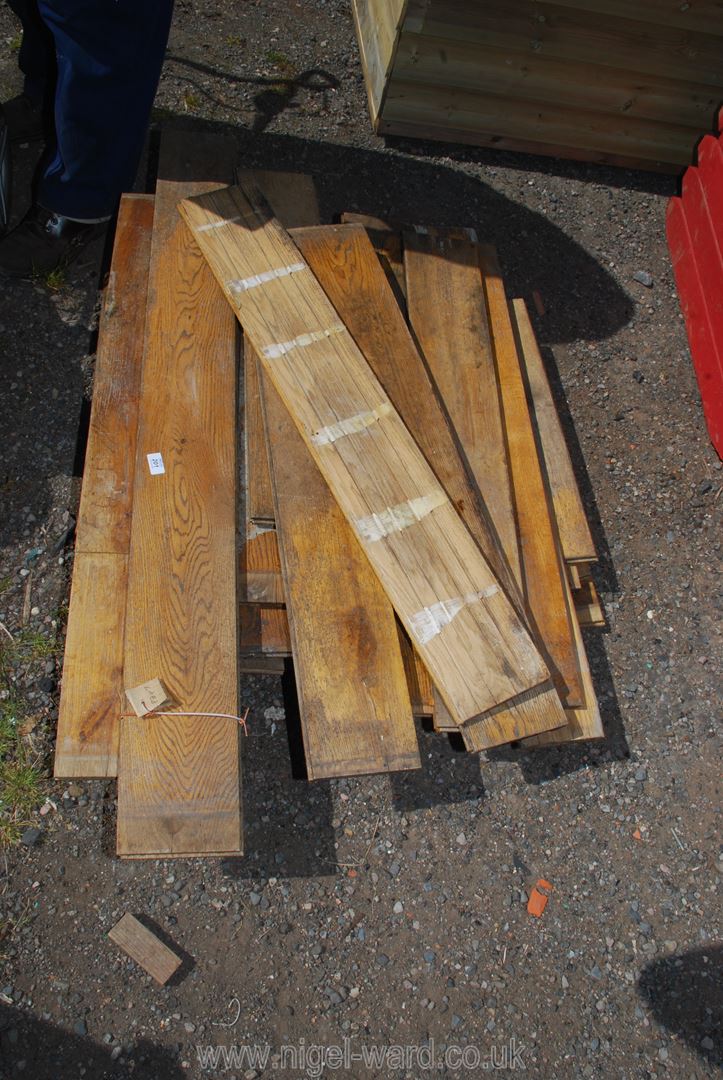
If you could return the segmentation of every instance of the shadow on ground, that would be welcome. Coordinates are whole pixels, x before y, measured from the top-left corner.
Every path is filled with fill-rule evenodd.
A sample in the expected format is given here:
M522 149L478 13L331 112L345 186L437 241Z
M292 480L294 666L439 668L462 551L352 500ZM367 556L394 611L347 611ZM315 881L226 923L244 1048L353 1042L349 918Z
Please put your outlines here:
M182 1080L187 1074L181 1067L176 1054L147 1040L141 1040L116 1059L112 1055L113 1047L98 1044L88 1037L69 1032L50 1022L38 1019L21 1010L0 1004L0 1076L26 1076L32 1080L76 1080L80 1075L96 1080L121 1080L141 1076L161 1080Z
M651 1008L656 1019L670 1034L682 1039L710 1066L720 1068L723 1063L721 1040L723 1033L723 947L712 944L710 946L678 955L655 960L642 971L638 985L639 992Z

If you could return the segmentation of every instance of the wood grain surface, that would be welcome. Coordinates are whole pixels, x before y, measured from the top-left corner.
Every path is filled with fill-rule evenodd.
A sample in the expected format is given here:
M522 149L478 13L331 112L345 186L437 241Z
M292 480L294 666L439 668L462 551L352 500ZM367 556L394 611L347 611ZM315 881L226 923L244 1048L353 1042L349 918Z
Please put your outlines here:
M279 545L283 568L307 772L310 779L419 768L420 763L415 726L401 656L394 613L355 536L341 512L266 372L262 376L264 410L271 456Z
M235 325L222 296L175 210L182 197L210 189L208 184L159 182L156 196L130 553L125 645L125 686L134 686L158 676L177 708L174 717L124 718L121 728L118 805L118 853L126 856L237 853L241 850L240 785L237 720L179 715L185 713L237 713L236 508L236 409L237 341ZM154 476L149 469L148 454L162 454L164 473Z
M122 667L128 558L137 425L154 201L152 196L123 196L120 204L109 277L102 299L90 421L76 537L76 549L61 690L54 767L55 777L106 777L116 776L120 717L123 697Z
M543 361L524 300L516 299L511 302L511 316L518 341L531 398L532 414L542 449L563 555L566 560L572 562L596 560L597 556L594 543L580 494L570 455Z
M150 930L131 914L126 912L108 933L108 937L151 975L159 985L164 985L180 967L182 962L181 958L170 949Z
M460 724L546 681L548 670L484 558L345 327L286 232L273 218L257 187L245 181L242 186L183 200L180 209L316 461L355 532L453 716Z
M398 311L395 298L378 265L370 240L358 226L293 231L294 238L335 308L347 326L414 439L429 461L477 543L488 552L499 576L511 581L511 574L495 532L450 424L429 374ZM559 700L549 681L521 700L483 720L470 722L476 730L471 737L479 750L520 736L553 728L566 723Z
M564 706L573 707L584 706L584 695L574 636L571 606L568 601L567 582L556 535L556 529L540 463L538 446L530 414L524 378L496 251L489 246L480 245L480 258L500 388L522 562L522 583L526 606L536 628L536 640L544 644L544 654Z

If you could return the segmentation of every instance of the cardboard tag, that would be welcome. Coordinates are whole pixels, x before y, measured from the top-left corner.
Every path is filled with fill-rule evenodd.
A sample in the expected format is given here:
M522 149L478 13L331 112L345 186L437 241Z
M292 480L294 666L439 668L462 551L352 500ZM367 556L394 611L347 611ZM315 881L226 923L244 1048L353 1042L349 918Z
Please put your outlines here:
M165 468L161 452L147 454L147 457L149 468L151 475L161 475L165 473Z
M157 677L131 689L126 689L125 693L130 704L137 716L142 717L153 711L158 709L165 705L170 705L171 701L162 683Z

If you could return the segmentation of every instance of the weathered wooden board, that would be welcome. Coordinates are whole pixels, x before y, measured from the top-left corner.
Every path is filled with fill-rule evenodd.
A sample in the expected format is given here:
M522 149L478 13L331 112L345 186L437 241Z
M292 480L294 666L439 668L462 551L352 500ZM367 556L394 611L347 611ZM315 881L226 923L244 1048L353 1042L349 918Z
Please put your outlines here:
M480 245L480 258L494 347L507 441L514 502L520 540L523 590L527 607L537 632L537 640L544 643L545 655L563 704L569 708L585 703L570 608L566 592L567 581L558 546L552 512L538 455L538 447L530 415L524 378L496 252L488 246Z
M288 600L288 614L308 779L316 779L419 768L420 762L412 711L399 647L395 615L359 544L334 499L268 376L262 373L263 400L272 467L279 545Z
M591 573L590 564L578 564L579 587L575 588L571 587L574 605L578 620L581 627L600 627L606 625L605 615L597 589Z
M54 767L55 777L111 777L117 774L120 715L123 709L123 649L128 555L112 552L108 553L79 553L75 559L66 639Z
M124 683L130 688L158 676L175 704L172 717L124 718L121 725L118 801L118 854L137 857L241 852L238 721L199 713L237 714L236 501L237 334L227 305L176 211L178 200L209 189L209 184L159 182L156 199L134 491L126 623ZM161 455L163 472L152 470L150 455Z
M403 15L407 5L407 0L352 0L352 7L367 78L367 88L370 110L373 117L377 117L380 111L389 72L392 65Z
M245 180L241 186L182 201L180 209L291 415L356 534L456 721L462 723L547 681L548 670L490 568L360 352L286 232L276 223L256 186Z
M246 522L261 525L273 523L274 506L267 452L264 438L257 366L253 346L245 339L244 344L244 392L245 420L244 424L246 479ZM315 186L311 175L277 171L256 171L253 175L279 220L288 228L316 225L320 220Z
M498 575L516 587L494 528L449 424L448 414L444 411L430 377L397 308L394 297L375 258L370 241L358 226L295 231L294 235L322 287L362 351L397 411L426 457L476 541L487 554ZM479 727L477 739L491 746L518 737L519 733L546 730L564 723L564 714L551 684L539 688L524 702L496 712L494 722Z
M401 652L412 708L413 715L422 718L433 718L435 713L435 697L433 685L429 675L400 623L397 623Z
M170 949L151 931L130 913L125 913L108 933L108 937L151 975L159 985L165 985L182 964L182 959Z
M451 421L471 472L490 515L509 566L516 580L521 581L521 563L494 355L486 313L485 299L476 244L470 239L448 234L443 230L423 230L404 232L404 258L409 318L416 338Z
M111 267L101 310L90 423L76 538L76 550L59 711L54 770L56 777L103 777L116 775L119 719L122 706L122 662L127 570L137 422L154 198L147 196L123 196L120 205Z
M136 435L154 199L146 195L124 195L120 205L111 265L100 314L91 412L75 544L76 552L127 554L129 549Z
M255 350L248 340L244 338L243 353L245 419L244 424L246 485L246 506L247 532L252 530L247 526L273 526L274 520L273 494L267 449L263 432L263 420Z
M537 343L524 300L518 299L511 302L511 316L518 340L530 395L532 417L535 424L543 454L563 556L568 562L587 562L596 560L597 555L566 441L540 351Z
M521 741L524 747L541 747L574 741L584 741L604 738L604 729L581 630L577 616L573 610L573 625L584 693L584 705L578 708L566 710L567 725L563 728L541 733ZM565 587L571 604L570 589L566 580Z

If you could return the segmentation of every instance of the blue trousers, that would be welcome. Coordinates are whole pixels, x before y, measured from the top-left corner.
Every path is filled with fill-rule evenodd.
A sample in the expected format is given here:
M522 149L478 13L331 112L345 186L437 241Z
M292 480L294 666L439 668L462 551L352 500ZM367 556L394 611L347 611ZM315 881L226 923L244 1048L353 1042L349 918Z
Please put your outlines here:
M49 103L54 121L54 140L48 144L41 166L36 199L45 208L71 218L91 219L113 214L120 194L133 184L160 75L171 22L173 0L7 0L21 20L24 32L19 61L25 80L25 92L33 101Z

